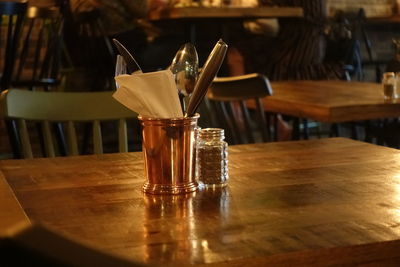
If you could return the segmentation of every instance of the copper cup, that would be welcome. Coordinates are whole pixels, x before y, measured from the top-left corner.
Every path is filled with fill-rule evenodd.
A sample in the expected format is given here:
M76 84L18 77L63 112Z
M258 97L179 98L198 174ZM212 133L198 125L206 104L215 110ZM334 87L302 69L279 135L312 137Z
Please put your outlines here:
M195 131L199 115L195 114L193 117L189 117L165 119L148 118L139 116L142 128L142 147L144 158L146 181L143 187L144 193L157 194L177 194L193 192L197 190L198 186L195 176Z

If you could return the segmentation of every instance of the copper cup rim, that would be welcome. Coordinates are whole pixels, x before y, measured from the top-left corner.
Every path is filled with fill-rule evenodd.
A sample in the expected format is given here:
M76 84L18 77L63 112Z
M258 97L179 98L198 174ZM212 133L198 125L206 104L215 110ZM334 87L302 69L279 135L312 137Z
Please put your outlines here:
M138 118L142 125L171 125L169 126L176 125L184 125L196 123L198 119L200 116L197 112L194 116L190 117L184 117L164 118L160 118L144 117L140 115L139 114Z
M140 115L138 115L138 119L142 121L168 121L168 122L172 121L176 121L189 120L197 119L201 116L197 113L190 117L182 117L164 118L159 118L147 117Z

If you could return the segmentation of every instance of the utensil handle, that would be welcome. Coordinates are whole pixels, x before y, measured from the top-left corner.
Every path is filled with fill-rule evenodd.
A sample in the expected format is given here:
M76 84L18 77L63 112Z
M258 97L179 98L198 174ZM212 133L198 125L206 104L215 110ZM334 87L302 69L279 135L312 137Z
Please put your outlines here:
M206 93L214 78L218 72L221 66L225 56L228 47L227 44L220 39L216 44L213 49L208 58L197 81L192 95L188 104L186 116L189 117L193 116L204 97Z

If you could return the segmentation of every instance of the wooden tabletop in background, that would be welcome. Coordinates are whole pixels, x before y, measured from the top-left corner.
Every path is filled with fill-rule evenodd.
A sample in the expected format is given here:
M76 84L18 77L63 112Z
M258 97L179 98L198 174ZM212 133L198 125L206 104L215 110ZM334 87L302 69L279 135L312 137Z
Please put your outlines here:
M164 264L213 263L229 266L251 266L289 264L317 266L323 264L347 264L400 263L400 237L400 151L342 138L305 141L229 146L230 179L228 188L220 190L207 190L188 195L172 196L159 196L145 195L140 191L144 181L142 153L128 153L46 159L0 161L0 169L30 219L42 222L82 242L139 262Z
M384 118L400 117L400 99L392 100L385 100L383 97L383 89L381 84L374 83L336 81L286 81L284 82L272 82L273 95L264 98L264 108L268 111L275 112L297 117L312 119L317 121L333 123Z
M299 7L256 7L252 8L246 7L183 7L181 8L173 8L153 10L149 12L148 19L154 21L168 19L187 19L210 18L266 18L289 17L303 17L303 9Z

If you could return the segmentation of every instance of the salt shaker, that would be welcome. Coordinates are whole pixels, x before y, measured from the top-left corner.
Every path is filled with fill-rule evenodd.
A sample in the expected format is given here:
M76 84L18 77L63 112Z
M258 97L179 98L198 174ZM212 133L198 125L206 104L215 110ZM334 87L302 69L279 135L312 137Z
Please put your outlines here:
M205 128L198 131L197 149L196 147L197 155L196 172L197 180L206 187L223 186L227 185L228 175L228 145L226 141L224 141L224 130L219 128Z
M396 83L394 95L394 96L392 97L397 98L399 97L400 83L400 72L396 72L395 83Z
M394 72L385 72L383 76L383 81L382 79L383 86L384 99L392 99L396 97L396 77Z

